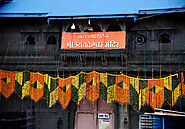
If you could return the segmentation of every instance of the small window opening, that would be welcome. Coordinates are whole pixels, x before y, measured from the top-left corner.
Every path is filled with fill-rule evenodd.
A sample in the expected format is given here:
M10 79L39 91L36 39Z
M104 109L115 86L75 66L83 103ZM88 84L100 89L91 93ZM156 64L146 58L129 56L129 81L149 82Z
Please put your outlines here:
M47 44L57 44L56 37L54 36L49 36L47 42Z
M102 32L101 27L97 25L93 24L92 25L88 25L85 31L83 32Z
M122 31L121 27L116 23L112 23L114 24L109 25L107 31Z
M79 26L73 23L74 24L72 24L68 27L66 32L81 32Z
M159 42L162 43L170 43L171 42L170 37L170 35L165 33L163 34L161 34L160 37Z
M25 43L30 45L34 45L35 44L35 40L34 36L29 36L26 38L26 42Z
M137 45L140 45L146 42L145 36L143 34L139 34L135 37L135 41Z

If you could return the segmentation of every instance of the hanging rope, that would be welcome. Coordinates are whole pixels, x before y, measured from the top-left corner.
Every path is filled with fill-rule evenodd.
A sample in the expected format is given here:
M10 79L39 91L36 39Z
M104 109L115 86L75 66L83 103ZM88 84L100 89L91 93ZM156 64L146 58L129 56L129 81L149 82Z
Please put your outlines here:
M13 61L14 51L14 43L12 43L11 58L11 66L10 66L12 70L13 68L13 63L14 65Z
M146 75L146 43L144 43L144 78L146 79L147 78ZM146 102L147 100L146 101L147 96L147 92L146 87L147 89L147 84L146 80L144 81L145 87L145 105L146 107Z
M4 64L5 64L8 53L10 44L10 39L8 42L8 46L7 47L5 56L3 61L2 70L4 68ZM6 100L8 103L8 112L9 110L9 102L10 101ZM1 93L0 95L0 101L1 99Z
M10 39L8 42L8 46L7 47L5 56L3 61L2 70L4 68L4 64L5 64L8 53L10 44Z
M160 54L159 52L160 64L160 79L162 74L162 73L161 60L162 62L161 55L161 44L159 42L159 48ZM159 100L161 98L161 94L160 93ZM161 80L160 82L160 88L161 86Z
M171 75L171 43L170 41L169 50L169 69L170 81L171 83L171 78L172 80ZM170 109L171 109L172 105L172 101L174 101L170 99ZM172 97L171 93L170 95L170 98ZM172 90L172 92L173 92L173 91ZM174 96L173 97L174 99Z
M154 77L154 76L153 73L154 75L153 70L153 49L152 52L152 81L153 79ZM151 93L151 100L153 100L153 95ZM154 81L153 80L152 82L152 87L154 85ZM149 106L150 105L151 105L150 101L151 102L149 97ZM157 97L156 99L156 106L157 104ZM150 96L150 92L149 90L149 94ZM155 94L155 91L154 92ZM159 95L159 97L160 97L160 96ZM155 99L155 98L154 97L154 99Z
M128 72L127 74L128 70L128 45L127 43L126 45L126 49L127 47L126 52L126 79L128 74ZM126 112L128 112L127 102L127 98L126 101ZM128 43L128 37L127 35L126 42ZM127 89L126 91L126 96L127 94ZM127 78L126 81L128 81Z
M24 41L23 43L19 43L19 48L18 59L17 63L18 65L16 66L16 70L18 70L18 69L21 57L21 52L23 48L24 51Z
M35 58L36 58L35 60L34 71L36 71L37 64L37 60L38 56L37 58L38 55L37 56L38 52L38 44L39 46L38 39L38 34L37 32L36 39L36 54Z
M17 55L19 55L18 59L18 63L16 64L18 64L16 68L18 70L21 57L21 51L25 50L24 49L24 44L25 46L24 42L22 43L20 43L19 48L19 54ZM21 107L22 105L21 109L22 107L22 113L24 109L23 105L23 101ZM23 78L24 83L25 82L25 78Z
M15 63L13 63L14 49L14 43L12 43L11 46L12 47L11 50L11 64L10 68L13 69L13 64ZM17 96L18 95L14 94L15 100L17 103L16 99L17 101ZM15 109L19 108L17 106L19 105L16 105ZM15 92L16 90L16 85L15 87ZM9 105L9 104L8 103L8 105Z
M43 64L45 65L46 62L46 47L47 47L47 39L46 40L44 40L44 54L43 57L45 58L43 60L42 66ZM42 98L40 102L40 112L42 112ZM41 68L42 69L42 71L45 71L45 68L44 67ZM49 80L49 78L47 78L47 84L48 84L48 80ZM43 69L42 68L43 68Z
M181 60L180 47L178 47L178 70L179 72L178 73L181 79L181 72L180 74L181 64L180 66L181 61L180 58ZM180 97L179 96L180 102L180 111L182 111L182 101L181 103L182 99L181 101L182 89L182 83L179 89Z
M48 66L48 73L47 82L49 85L50 80L50 76L49 78L50 74L52 74L51 69L52 55L51 50L51 45L47 44L47 40L46 42L46 45L50 47L48 47L49 51L50 52L47 51L48 54L49 52L48 63L49 61ZM50 101L52 100L49 100L50 94L50 89L49 92L47 94L47 101L48 105L50 105Z
M115 71L115 84L116 82L117 70L116 71L117 65L117 55L116 57L116 61L115 68L116 66ZM116 100L116 84L115 86L115 91L114 96L114 100Z
M26 46L26 61L24 70L26 71L27 69L28 57L28 49L29 49L27 45L27 44L25 44ZM28 44L28 45L29 45L30 44ZM24 48L25 48L25 47L24 46Z

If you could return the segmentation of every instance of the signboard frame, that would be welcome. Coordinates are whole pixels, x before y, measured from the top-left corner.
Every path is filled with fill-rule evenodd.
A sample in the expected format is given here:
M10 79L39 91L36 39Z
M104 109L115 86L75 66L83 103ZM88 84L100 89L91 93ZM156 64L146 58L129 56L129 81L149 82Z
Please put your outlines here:
M66 32L62 33L61 44L61 50L97 50L114 49L122 49L122 50L126 49L126 31L115 31L113 32L92 32L76 33Z

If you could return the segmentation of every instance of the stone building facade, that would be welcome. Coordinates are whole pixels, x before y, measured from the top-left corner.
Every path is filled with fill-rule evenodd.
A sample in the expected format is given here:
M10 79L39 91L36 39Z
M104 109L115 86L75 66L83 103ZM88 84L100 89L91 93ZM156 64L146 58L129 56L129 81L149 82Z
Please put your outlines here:
M126 17L125 15L121 15L113 17L111 16L95 18L90 16L73 18L73 17L62 18L46 17L42 14L25 14L30 16L28 17L0 17L0 64L1 70L16 71L26 71L39 72L44 74L48 74L54 77L68 77L71 75L75 75L81 71L90 72L94 70L100 72L106 72L115 74L120 73L137 77L155 78L165 76L183 70L185 66L185 43L185 27L184 12L150 14L142 10L140 13L132 17ZM53 129L78 129L84 125L79 125L78 121L90 120L96 122L88 125L94 128L98 127L97 123L98 121L97 117L98 112L109 112L112 120L111 127L109 128L122 129L135 129L139 127L139 112L136 112L130 104L125 104L123 105L116 102L109 104L104 103L101 99L99 99L93 103L91 103L85 99L78 105L72 101L65 110L62 109L60 104L58 103L51 108L47 107L45 100L40 100L36 103L29 98L25 98L22 100L14 93L10 98L6 99L2 96L0 105L1 109L1 113L16 112L25 114L27 111L27 106L32 104L35 108L35 129L42 129L48 128ZM66 50L61 48L62 33L67 32L86 32L89 26L89 20L95 32L126 31L126 49L97 50L95 49L89 50ZM75 24L76 29L71 29L72 24ZM185 105L181 104L183 111ZM83 114L89 114L89 116L83 116ZM174 108L178 109L179 105Z

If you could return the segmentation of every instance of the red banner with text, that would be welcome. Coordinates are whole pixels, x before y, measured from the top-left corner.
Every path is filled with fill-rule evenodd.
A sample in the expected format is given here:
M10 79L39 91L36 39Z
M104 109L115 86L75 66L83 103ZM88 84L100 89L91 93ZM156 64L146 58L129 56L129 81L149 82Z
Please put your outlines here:
M125 49L125 31L120 31L116 32L95 32L77 33L72 33L66 32L62 34L62 40L61 49Z

